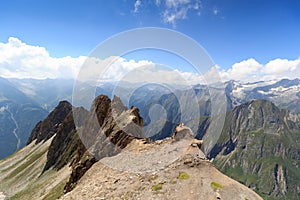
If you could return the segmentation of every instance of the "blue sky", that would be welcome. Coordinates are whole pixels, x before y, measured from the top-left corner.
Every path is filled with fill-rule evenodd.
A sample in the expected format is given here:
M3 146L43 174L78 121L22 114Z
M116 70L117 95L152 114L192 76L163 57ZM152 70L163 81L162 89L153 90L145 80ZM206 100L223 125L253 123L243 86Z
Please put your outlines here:
M43 0L2 0L0 8L0 43L6 43L9 37L14 37L27 44L34 46L40 46L45 48L51 56L56 58L68 56L75 57L88 55L100 42L117 33L131 29L151 26L169 28L183 33L194 39L205 48L218 66L225 70L229 70L234 64L251 59L263 65L273 60L278 59L297 60L300 55L300 1L294 0L178 0L155 0L151 1L139 0ZM147 59L147 55L137 54L137 59Z

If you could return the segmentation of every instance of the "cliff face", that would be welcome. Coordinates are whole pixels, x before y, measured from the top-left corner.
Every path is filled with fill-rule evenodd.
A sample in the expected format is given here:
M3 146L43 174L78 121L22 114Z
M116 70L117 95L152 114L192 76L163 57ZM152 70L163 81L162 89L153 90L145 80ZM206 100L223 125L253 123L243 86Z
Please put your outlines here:
M52 167L58 170L64 166L69 163L77 163L86 151L85 147L81 141L77 133L73 118L73 112L77 112L79 111L85 113L87 116L87 111L82 108L76 108L71 111L68 114L62 122L59 127L54 138L53 139L49 148L47 156L47 161L44 170L45 171Z
M300 116L292 113L286 110L281 110L272 103L268 101L261 100L257 100L238 106L227 114L224 128L218 142L210 153L210 158L215 158L214 162L220 170L237 180L254 189L267 198L270 197L273 199L296 199L300 193L300 189L298 185L300 181L300 172L299 168L300 162L299 144L300 140Z

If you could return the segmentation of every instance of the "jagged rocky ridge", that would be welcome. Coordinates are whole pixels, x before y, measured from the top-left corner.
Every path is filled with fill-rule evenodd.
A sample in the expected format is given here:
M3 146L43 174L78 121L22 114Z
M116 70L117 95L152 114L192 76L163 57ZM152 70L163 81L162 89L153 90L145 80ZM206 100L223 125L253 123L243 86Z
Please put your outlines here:
M44 142L54 136L47 154L47 160L44 168L44 172L51 168L58 170L69 163L72 168L72 172L70 178L65 187L65 192L71 191L82 176L97 160L107 156L112 156L117 153L134 139L144 136L142 127L143 125L143 120L139 115L139 111L135 106L128 110L117 96L112 101L106 96L100 94L93 102L89 112L83 108L72 108L72 105L66 101L62 101L49 115L44 121L39 122L33 130L28 142L28 144L35 140L35 143ZM78 126L76 130L75 121ZM76 118L74 121L74 115Z
M292 113L289 111L280 109L270 102L265 100L255 100L236 107L227 113L225 124L221 135L217 143L208 156L214 158L214 162L218 168L226 174L248 186L254 189L266 199L297 199L300 194L300 189L299 185L300 179L300 153L299 149L300 139L300 116Z

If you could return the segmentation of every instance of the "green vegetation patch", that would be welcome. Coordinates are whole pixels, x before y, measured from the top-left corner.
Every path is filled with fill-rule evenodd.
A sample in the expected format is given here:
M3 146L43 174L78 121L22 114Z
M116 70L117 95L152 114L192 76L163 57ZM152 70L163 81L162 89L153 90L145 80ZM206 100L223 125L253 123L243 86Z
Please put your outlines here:
M64 187L69 179L69 177L67 177L62 180L56 185L52 188L53 180L58 177L60 172L58 172L54 170L48 170L42 175L37 179L35 181L31 181L28 186L10 198L10 200L36 199L39 198L40 200L43 195L43 200L53 200L57 199L63 195ZM47 189L48 187L52 187L49 192Z
M189 175L185 172L179 172L179 176L177 178L181 180L185 180L189 179Z
M223 189L224 187L224 186L216 182L211 182L210 186L214 189L212 190Z
M159 184L154 185L151 187L152 191L157 191L162 189L163 183L157 183Z
M47 150L46 148L45 150L41 152L34 155L32 155L32 157L27 161L13 171L6 177L5 178L4 180L8 180L13 178L23 171L25 169L35 162L41 157L44 155Z

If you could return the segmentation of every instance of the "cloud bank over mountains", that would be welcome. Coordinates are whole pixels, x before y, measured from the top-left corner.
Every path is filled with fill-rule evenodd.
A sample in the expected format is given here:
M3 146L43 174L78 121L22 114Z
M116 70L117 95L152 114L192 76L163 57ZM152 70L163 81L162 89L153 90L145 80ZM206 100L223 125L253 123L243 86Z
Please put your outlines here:
M51 57L48 51L44 47L28 45L17 38L13 37L10 37L7 43L0 43L0 76L11 78L34 78L38 79L49 78L71 78L75 77L80 67L86 58L85 56L82 56L75 58L69 56L58 58Z
M87 56L72 57L68 56L58 58L52 57L44 47L29 45L14 37L10 37L6 43L0 43L0 76L8 78L32 78L36 79L53 78L76 78L82 66L87 60ZM150 61L144 60L137 61L133 60L129 60L119 57L112 57L105 61L97 59L88 59L90 67L90 74L92 74L94 69L100 68L107 65L108 61L114 61L101 77L108 81L115 81L124 80L136 82L142 80L156 82L164 81L168 83L181 83L179 80L193 84L203 82L203 78L199 74L195 74L190 72L184 72L180 70L180 66L171 66L175 68L161 67ZM293 79L300 78L300 57L294 60L291 60L279 58L272 60L265 64L261 64L253 58L250 58L234 64L228 69L223 69L222 66L218 66L219 74L223 81L232 80L238 80L244 82L251 82L287 78Z
M225 80L230 80L230 79L243 81L244 82L250 82L270 80L277 79L287 78L291 79L300 78L300 56L298 59L292 60L278 58L270 61L266 64L262 64L252 58L233 64L231 68L227 70L220 70L221 77Z

